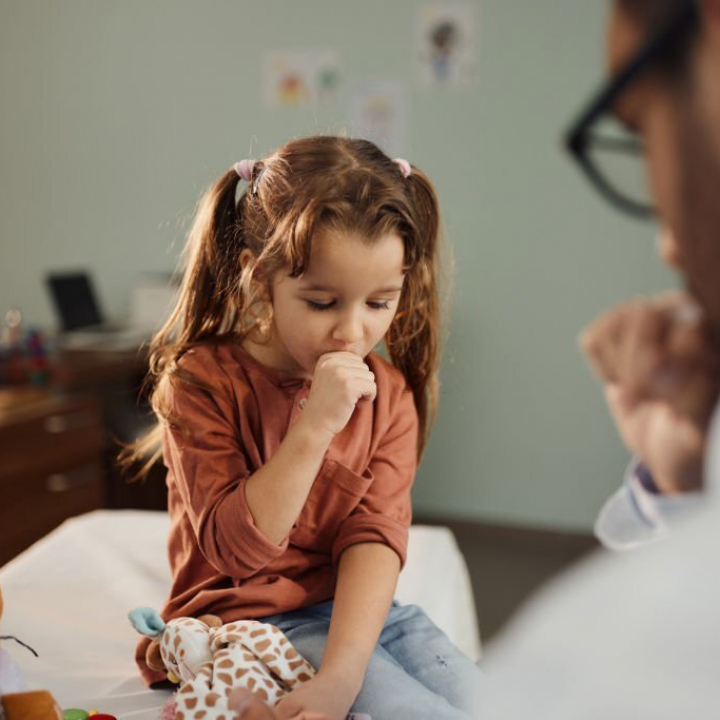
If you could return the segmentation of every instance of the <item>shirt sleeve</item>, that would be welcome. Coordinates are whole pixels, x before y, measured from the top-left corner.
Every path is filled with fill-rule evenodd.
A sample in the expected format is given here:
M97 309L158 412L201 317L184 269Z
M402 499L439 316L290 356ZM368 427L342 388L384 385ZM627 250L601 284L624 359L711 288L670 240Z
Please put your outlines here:
M702 501L702 493L697 492L668 495L661 494L655 484L650 471L639 458L634 458L627 469L622 486L606 502L600 512L595 524L595 535L605 547L614 550L627 550L652 542L667 533L669 527L695 510Z
M386 544L397 553L403 567L406 560L408 536L412 515L410 490L414 480L417 464L418 418L411 391L406 388L397 401L393 419L370 463L368 470L372 480L368 490L356 508L341 524L332 549L332 560L335 565L344 551L352 545L371 542Z
M185 362L182 370L199 381L215 388L199 387L191 382L177 381L170 394L170 413L175 421L165 426L164 451L196 536L199 548L206 560L222 574L239 579L247 578L257 573L286 550L288 542L287 538L279 545L270 542L255 525L245 495L245 485L250 474L236 424L239 416L229 381L218 366L217 373L209 373L207 367L199 368L195 362Z

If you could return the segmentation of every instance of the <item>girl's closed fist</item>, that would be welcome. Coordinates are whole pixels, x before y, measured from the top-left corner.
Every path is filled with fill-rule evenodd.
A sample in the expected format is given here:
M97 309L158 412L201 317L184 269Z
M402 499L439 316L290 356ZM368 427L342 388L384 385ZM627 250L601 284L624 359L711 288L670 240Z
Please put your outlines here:
M315 366L310 393L303 415L302 421L309 424L318 431L325 432L333 436L342 431L348 422L358 402L362 399L373 401L376 396L377 389L374 375L361 357L349 352L334 352L322 355Z

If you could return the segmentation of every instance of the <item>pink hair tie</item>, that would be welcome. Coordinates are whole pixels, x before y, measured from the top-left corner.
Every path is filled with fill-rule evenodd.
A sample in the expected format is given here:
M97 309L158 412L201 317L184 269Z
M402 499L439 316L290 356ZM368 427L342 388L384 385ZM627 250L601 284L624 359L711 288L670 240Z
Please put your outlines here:
M396 158L391 161L397 165L401 172L404 178L410 177L412 170L411 165L406 159L400 158Z
M244 159L236 163L235 163L233 167L239 177L245 181L250 182L252 175L254 169L257 161L254 159Z

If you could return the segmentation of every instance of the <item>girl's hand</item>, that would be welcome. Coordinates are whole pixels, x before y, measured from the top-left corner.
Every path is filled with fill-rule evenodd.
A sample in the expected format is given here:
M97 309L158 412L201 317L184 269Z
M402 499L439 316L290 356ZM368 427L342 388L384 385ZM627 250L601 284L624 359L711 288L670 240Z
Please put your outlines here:
M233 716L233 720L278 720L278 717L272 709L268 708L260 698L249 690L241 688L232 691L229 700L229 708L237 713ZM294 720L329 720L325 717L314 713L302 713L292 719Z
M301 418L303 422L322 432L328 433L333 436L342 431L350 419L357 403L363 398L373 402L377 391L374 375L363 360L357 355L347 352L334 352L321 356L315 367L308 401Z
M654 480L663 493L672 493L696 490L701 487L704 450L709 421L717 398L720 362L699 307L686 293L677 293L630 302L613 309L596 320L581 336L581 345L595 372L603 383L607 401L621 436L628 449L642 458L652 472Z
M345 683L339 678L324 674L320 671L312 679L299 686L276 705L275 712L277 720L288 720L304 718L308 720L345 720L348 714L357 694L349 683Z

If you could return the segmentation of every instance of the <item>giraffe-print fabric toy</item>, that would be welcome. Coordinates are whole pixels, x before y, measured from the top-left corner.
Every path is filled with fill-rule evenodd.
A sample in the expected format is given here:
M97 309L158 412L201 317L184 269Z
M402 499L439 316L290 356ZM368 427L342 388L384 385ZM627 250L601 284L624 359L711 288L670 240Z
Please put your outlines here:
M255 621L237 621L223 625L213 615L200 618L177 618L164 623L157 612L149 608L137 608L130 613L130 620L137 631L155 640L148 650L147 662L152 669L167 670L169 680L180 684L175 699L175 720L232 720L234 715L228 708L228 695L233 688L243 687L253 692L271 708L299 684L310 679L316 671L293 647L287 638L277 627Z

